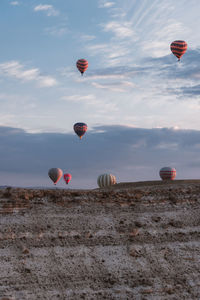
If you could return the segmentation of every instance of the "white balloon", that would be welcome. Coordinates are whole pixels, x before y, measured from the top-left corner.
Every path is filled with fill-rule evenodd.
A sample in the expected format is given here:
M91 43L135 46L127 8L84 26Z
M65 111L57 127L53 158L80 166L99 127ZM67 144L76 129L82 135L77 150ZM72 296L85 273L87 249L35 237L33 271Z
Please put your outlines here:
M103 175L99 175L97 179L97 183L100 188L107 187L111 186L112 185L116 184L116 177L114 175L110 174L101 174Z

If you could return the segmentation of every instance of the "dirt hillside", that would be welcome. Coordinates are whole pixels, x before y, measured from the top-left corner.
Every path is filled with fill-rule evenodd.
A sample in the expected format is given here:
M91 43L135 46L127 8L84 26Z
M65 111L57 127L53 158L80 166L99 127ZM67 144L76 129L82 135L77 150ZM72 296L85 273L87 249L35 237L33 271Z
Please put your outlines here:
M200 181L176 181L172 183L153 182L133 183L120 183L109 189L101 190L40 190L5 188L0 191L0 300L24 300L67 299L71 300L90 299L106 299L167 300L200 299Z

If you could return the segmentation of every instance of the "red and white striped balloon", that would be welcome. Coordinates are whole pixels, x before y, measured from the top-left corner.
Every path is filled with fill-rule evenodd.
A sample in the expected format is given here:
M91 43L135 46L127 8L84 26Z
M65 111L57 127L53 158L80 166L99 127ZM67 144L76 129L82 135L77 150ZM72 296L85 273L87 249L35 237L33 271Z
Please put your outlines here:
M85 59L79 59L76 63L76 65L81 74L82 76L83 74L87 69L88 67L88 61Z
M174 180L176 176L176 169L171 167L165 167L161 168L161 169L159 173L162 180Z
M175 40L177 41L172 42L170 46L172 52L178 59L180 62L180 58L183 56L187 49L187 43L185 41L179 40Z

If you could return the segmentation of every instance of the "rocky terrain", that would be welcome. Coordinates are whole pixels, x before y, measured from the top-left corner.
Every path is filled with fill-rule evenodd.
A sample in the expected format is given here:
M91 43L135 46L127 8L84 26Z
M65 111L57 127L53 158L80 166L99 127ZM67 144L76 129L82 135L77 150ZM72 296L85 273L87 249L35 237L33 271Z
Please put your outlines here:
M134 299L139 300L200 299L200 181L177 181L170 183L157 182L121 183L109 189L81 190L42 190L7 188L0 191L0 300L77 299Z

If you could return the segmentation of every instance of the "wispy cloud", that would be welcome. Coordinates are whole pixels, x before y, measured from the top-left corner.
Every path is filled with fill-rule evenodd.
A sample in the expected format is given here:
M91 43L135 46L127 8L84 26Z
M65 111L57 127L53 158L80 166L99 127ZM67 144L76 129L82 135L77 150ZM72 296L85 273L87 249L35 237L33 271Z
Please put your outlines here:
M93 35L82 35L81 38L83 41L90 41L95 39L97 37Z
M189 96L195 99L199 96L200 92L199 80L200 76L200 50L198 49L196 50L188 50L184 55L181 60L181 62L177 62L177 58L171 54L164 56L160 58L153 58L146 60L146 64L149 65L152 79L154 79L159 85L159 90L162 91L162 95L166 93L175 95L177 100L186 100ZM158 78L163 80L158 80Z
M115 92L127 92L128 87L129 88L132 88L136 85L129 81L119 81L117 82L103 82L105 83L92 82L92 85L97 88L100 89L105 89Z
M41 75L35 80L37 80L40 87L52 87L58 84L57 80L54 78L50 76L41 76Z
M44 4L39 4L41 5L38 5L34 7L34 11L39 12L37 11L42 11L46 13L48 17L49 16L55 16L59 15L59 11L54 8L53 5L46 4L42 5Z
M69 96L65 96L61 97L61 100L69 102L77 103L81 103L80 102L84 104L93 104L95 105L99 103L99 101L97 100L95 95L93 94L83 95L77 94L76 94Z
M167 20L163 20L161 19L159 23L160 23L160 28L153 28L153 30L149 30L149 35L145 37L143 41L141 41L140 46L141 44L141 49L144 53L145 56L149 52L149 56L156 57L161 57L166 55L170 53L170 43L174 40L176 39L174 35L174 32L176 32L176 36L182 36L183 34L186 35L188 30L184 23L171 19Z
M183 0L184 5L178 8L178 4L171 0L167 1L163 0L156 0L148 1L144 0L138 1L133 1L126 0L122 1L116 1L115 5L111 4L115 1L99 1L99 6L103 7L108 9L109 21L99 24L101 30L109 34L104 36L107 38L106 43L100 43L93 41L88 41L87 48L88 52L92 55L99 56L99 62L108 64L110 66L115 66L130 63L145 57L162 57L170 54L170 43L176 39L183 39L189 42L193 42L195 46L198 44L198 32L195 27L195 22L198 18L198 9L200 9L200 4L195 1L188 2ZM195 2L197 7L195 8Z
M105 99L104 100L100 100L93 94L83 95L77 94L73 94L75 95L67 96L62 96L61 99L63 101L70 102L76 104L89 106L91 105L95 106L96 109L98 109L98 113L103 113L105 116L107 112L108 113L110 114L111 111L117 111L118 109L115 103L111 103L110 101Z
M91 44L87 46L88 52L89 50L90 55L95 56L99 55L102 59L98 61L103 61L105 65L112 66L116 66L120 64L123 64L126 60L126 63L130 60L129 55L131 51L129 47L128 48L126 43L120 42L119 39L117 43L117 41L109 42L106 45L105 43L99 44Z
M19 123L16 121L15 114L9 113L5 114L7 113L0 113L0 126L11 126L18 127Z
M100 57L99 61L104 61L107 65L112 66L123 64L124 62L128 63L132 59L131 54L133 51L132 47L134 40L135 42L138 38L135 32L132 22L127 21L126 18L121 18L117 19L111 17L109 22L98 24L103 31L108 33L107 38L108 39L106 43L95 43L95 41L88 41L88 44L86 46L91 56L92 55Z
M42 87L49 87L57 85L57 83L56 79L50 76L45 76L40 74L40 70L38 68L26 69L25 70L25 66L21 64L17 61L11 61L0 64L0 75L2 76L6 76L11 78L15 78L23 81L24 82L32 81L36 81L39 86Z
M89 81L91 79L120 79L131 78L136 75L142 74L149 71L152 71L152 67L146 66L141 66L137 65L133 66L122 65L120 66L114 66L96 69L93 70L89 72L88 77Z
M109 31L113 33L118 38L122 38L120 39L128 38L126 37L132 38L134 35L133 25L129 22L127 22L111 21L107 23L103 25L102 24L104 31L109 32Z
M101 0L100 2L99 0L99 7L102 8L109 8L114 6L116 4L114 2L110 1Z
M105 73L101 72L102 73L98 73L98 70L94 70L94 72L89 73L88 77L86 78L89 80L97 80L101 79L106 80L120 80L125 79L126 75L122 73L123 74L112 74L106 73L106 70Z
M13 6L17 6L21 4L17 1L13 1L9 3Z
M65 24L61 24L63 25L59 25L51 27L45 28L45 32L48 34L52 35L56 37L61 37L69 33L70 32L68 28Z
M200 84L197 85L189 86L182 87L180 90L181 94L184 95L195 97L198 97L199 100L200 92Z

